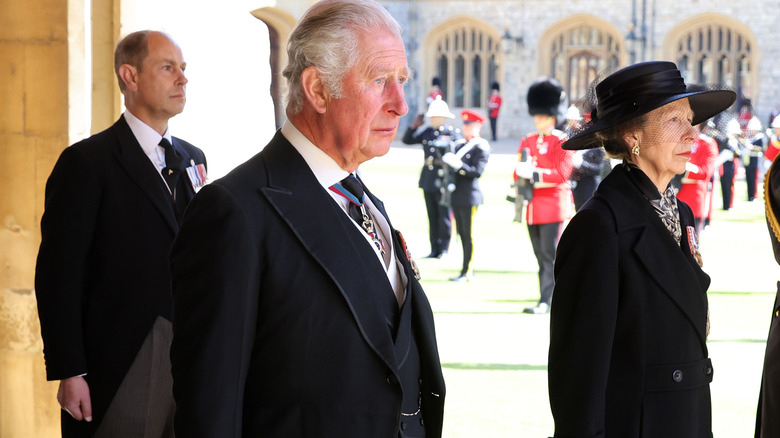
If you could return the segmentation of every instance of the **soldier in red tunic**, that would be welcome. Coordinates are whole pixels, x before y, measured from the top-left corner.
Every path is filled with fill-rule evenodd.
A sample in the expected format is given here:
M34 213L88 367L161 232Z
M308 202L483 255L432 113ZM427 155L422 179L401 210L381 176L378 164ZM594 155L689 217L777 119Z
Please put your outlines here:
M713 177L718 151L717 143L711 137L701 134L693 141L690 160L686 164L686 171L682 178L680 191L677 195L678 199L689 205L693 211L697 235L701 236L701 232L704 227L706 218L710 216L713 184Z
M543 78L533 83L528 90L527 99L530 114L534 117L536 132L529 133L521 141L519 149L519 158L514 175L515 180L522 178L533 184L532 197L527 206L526 213L527 227L539 268L540 298L538 305L524 309L524 313L541 314L549 312L554 283L553 269L556 248L563 226L563 222L571 217L573 210L573 197L568 180L572 170L571 152L565 151L560 147L566 138L565 132L556 129L557 120L563 120L568 100L562 87L555 79Z

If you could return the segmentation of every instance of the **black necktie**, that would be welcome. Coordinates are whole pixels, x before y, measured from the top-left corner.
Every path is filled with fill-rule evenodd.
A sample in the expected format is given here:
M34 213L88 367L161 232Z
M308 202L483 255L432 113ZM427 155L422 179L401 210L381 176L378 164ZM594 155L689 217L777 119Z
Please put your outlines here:
M350 174L339 183L331 187L331 189L345 197L349 200L348 207L348 212L350 216L369 236L383 255L385 254L385 250L384 245L380 238L373 220L367 206L364 201L364 192L362 184L353 174ZM343 192L340 188L344 188Z
M166 165L161 172L172 194L175 198L175 192L176 184L180 175L182 162L183 160L180 154L176 151L168 140L163 137L159 144L165 151L165 157Z
M350 200L348 207L348 212L351 218L365 229L364 221L370 218L367 208L364 205L364 192L363 187L359 180L352 174L349 174L346 178L341 181L340 184L355 197L358 203L356 204L354 200ZM364 218L360 206L363 206L366 212L367 217Z

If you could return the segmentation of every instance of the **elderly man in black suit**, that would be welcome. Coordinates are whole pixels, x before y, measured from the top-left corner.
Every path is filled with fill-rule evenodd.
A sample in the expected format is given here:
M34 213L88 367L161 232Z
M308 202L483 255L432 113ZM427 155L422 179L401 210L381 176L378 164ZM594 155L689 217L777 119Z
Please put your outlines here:
M130 34L118 43L115 54L115 68L127 110L113 126L63 150L46 185L45 208L41 223L42 240L38 256L35 282L48 380L61 380L57 398L63 408L62 429L63 437L173 436L172 420L174 410L169 354L171 338L171 295L168 253L186 204L205 181L205 157L201 150L169 133L168 120L183 110L186 98L185 64L180 47L167 35L149 30Z
M407 107L403 89L409 73L400 27L382 6L370 0L324 0L310 7L288 40L289 64L283 73L288 82L287 121L260 153L219 180L205 187L189 205L171 253L174 306L174 338L171 352L176 408L176 435L189 438L209 437L352 438L441 437L445 389L438 355L432 312L401 234L394 229L382 203L354 175L361 163L387 152Z

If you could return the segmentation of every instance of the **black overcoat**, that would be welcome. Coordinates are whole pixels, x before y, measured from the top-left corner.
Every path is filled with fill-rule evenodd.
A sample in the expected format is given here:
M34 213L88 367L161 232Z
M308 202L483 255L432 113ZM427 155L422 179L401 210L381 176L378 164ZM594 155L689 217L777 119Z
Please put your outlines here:
M90 436L100 422L123 378L158 316L171 319L171 290L167 256L178 226L170 193L160 174L139 145L123 115L113 126L65 149L61 154L47 182L44 213L41 222L42 240L37 259L35 285L48 380L58 380L86 373L90 389L94 420L90 423L74 421L68 414L63 414L63 436ZM172 144L188 163L205 164L205 156L201 150L174 136ZM182 175L178 186L189 200L195 192L186 175Z
M172 368L177 409L175 421L176 434L187 438L289 437L398 438L402 394L394 342L376 296L394 296L383 267L361 233L320 184L296 149L278 132L263 151L225 176L202 189L189 205L171 253L174 305L174 338L172 348ZM426 437L441 437L445 390L437 349L431 308L405 256L397 254L408 280L406 294L412 305L412 327L419 350L422 379L421 394ZM367 192L378 209L386 216L382 203ZM395 249L403 247L398 235L393 231Z
M594 195L573 218L560 239L555 265L556 281L551 309L551 334L548 369L550 402L555 424L555 437L654 438L711 438L711 406L709 385L713 374L705 343L708 307L706 293L710 280L696 262L688 236L694 221L690 207L678 201L683 234L681 246L676 243L640 190L631 179L625 165L615 168L603 181Z

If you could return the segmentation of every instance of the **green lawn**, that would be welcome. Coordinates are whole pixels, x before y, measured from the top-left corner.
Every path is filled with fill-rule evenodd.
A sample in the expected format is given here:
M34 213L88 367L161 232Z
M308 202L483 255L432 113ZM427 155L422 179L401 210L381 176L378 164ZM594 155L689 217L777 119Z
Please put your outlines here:
M383 200L396 228L402 231L421 270L423 285L434 309L441 358L448 389L445 415L444 436L448 438L503 437L547 437L553 435L553 424L548 403L546 373L549 315L523 315L522 308L535 304L538 298L537 268L525 225L512 222L514 207L505 200L516 156L512 154L493 154L480 183L487 199L475 217L475 282L460 284L447 281L459 272L461 261L460 242L454 239L448 256L441 260L421 259L429 250L426 215L422 192L416 187L423 155L419 146L394 146L387 155L364 164L361 168L363 178L370 190ZM711 227L700 236L705 271L713 278L709 293L711 312L710 354L715 368L715 377L712 385L714 436L731 438L752 437L765 341L780 271L774 260L764 219L763 202L747 203L745 183L738 180L735 207L729 212L716 209ZM719 189L716 185L715 208L721 205Z

